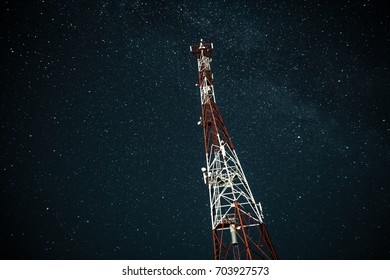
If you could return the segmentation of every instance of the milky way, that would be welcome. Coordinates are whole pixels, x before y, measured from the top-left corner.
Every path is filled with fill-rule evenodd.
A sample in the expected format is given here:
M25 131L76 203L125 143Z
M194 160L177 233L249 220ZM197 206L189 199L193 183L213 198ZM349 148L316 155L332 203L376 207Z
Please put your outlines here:
M205 165L202 130L197 124L201 111L198 89L194 86L197 79L196 61L188 47L202 39L214 43L212 69L214 73L216 99L256 200L262 202L267 227L281 259L390 259L389 133L390 129L389 11L373 1L354 1L253 1L40 1L15 4L10 0L2 4L1 66L0 151L1 194L0 198L2 259L211 259L213 255L208 192L203 183L200 168Z

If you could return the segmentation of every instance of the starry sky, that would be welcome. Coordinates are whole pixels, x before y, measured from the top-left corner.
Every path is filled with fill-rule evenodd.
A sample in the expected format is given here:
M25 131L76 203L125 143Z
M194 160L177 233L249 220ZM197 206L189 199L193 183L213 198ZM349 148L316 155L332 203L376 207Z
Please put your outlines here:
M54 1L2 1L1 34L0 179L1 259L211 259L213 255L208 192L203 182L201 170L205 163L202 129L197 124L201 112L197 81L196 60L189 51L189 46L203 40L214 43L212 69L214 73L216 99L256 200L262 203L268 230L281 259L390 259L389 133L390 129L389 10L375 1L283 1L124 1Z

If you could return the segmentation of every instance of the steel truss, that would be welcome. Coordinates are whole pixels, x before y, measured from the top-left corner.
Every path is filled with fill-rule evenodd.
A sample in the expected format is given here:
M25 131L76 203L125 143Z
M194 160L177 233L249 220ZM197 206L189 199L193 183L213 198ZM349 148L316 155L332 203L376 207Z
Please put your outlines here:
M213 43L206 43L202 41L198 44L190 47L191 52L196 56L198 64L198 86L200 90L200 95L202 111L201 123L203 127L207 168L202 168L204 183L208 186L210 201L210 210L214 248L214 259L277 259L277 255L266 228L261 204L256 203L232 143L217 106L214 92L213 77L210 64L213 47Z

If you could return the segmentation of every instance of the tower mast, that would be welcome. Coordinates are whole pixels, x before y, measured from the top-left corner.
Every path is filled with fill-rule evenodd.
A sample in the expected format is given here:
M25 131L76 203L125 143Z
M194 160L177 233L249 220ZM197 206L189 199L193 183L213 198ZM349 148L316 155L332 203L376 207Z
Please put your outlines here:
M277 255L265 225L261 204L256 204L248 183L216 103L213 76L210 65L213 43L206 43L201 40L199 44L191 46L190 51L196 56L198 65L198 81L197 86L199 87L202 112L201 121L203 128L207 168L202 168L204 183L208 186L210 201L210 210L213 242L214 248L214 259L277 259Z

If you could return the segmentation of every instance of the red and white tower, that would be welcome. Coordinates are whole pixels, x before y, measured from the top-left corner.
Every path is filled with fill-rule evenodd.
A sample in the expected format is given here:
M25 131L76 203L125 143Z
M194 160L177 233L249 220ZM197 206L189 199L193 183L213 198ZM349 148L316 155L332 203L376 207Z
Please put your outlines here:
M199 44L191 46L190 51L196 56L198 64L198 86L200 90L200 96L202 111L201 121L199 122L203 127L207 168L202 168L204 182L208 187L210 199L210 208L212 232L214 248L214 259L277 259L277 255L265 225L261 204L256 204L250 188L216 103L213 81L213 76L210 65L213 43L206 43L201 40Z

